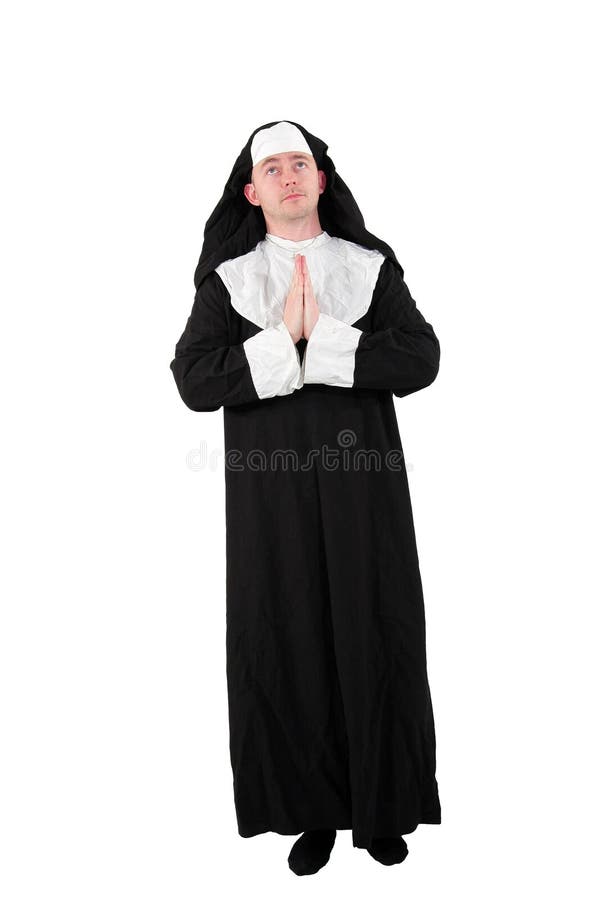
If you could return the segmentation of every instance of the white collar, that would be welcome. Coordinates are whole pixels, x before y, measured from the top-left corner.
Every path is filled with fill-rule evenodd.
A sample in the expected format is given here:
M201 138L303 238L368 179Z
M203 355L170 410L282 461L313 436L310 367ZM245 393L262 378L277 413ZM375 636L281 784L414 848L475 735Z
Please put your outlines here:
M320 234L315 237L296 241L284 238L274 234L267 232L264 238L279 246L293 251L309 247L318 247L332 238L323 230Z
M379 250L365 248L360 245L323 232L315 237L296 242L272 234L275 240L265 239L246 254L223 261L216 269L230 295L231 304L239 314L264 329L281 323L294 267L294 254L304 247L310 270L311 281L321 311L350 325L359 320L369 308L384 256Z

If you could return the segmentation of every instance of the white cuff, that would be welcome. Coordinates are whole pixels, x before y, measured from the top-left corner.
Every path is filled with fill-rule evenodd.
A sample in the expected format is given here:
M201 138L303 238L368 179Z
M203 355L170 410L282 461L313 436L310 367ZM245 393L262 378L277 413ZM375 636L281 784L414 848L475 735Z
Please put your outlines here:
M354 380L355 353L362 331L342 321L321 312L307 343L302 365L303 383L321 383L344 387L352 387Z
M299 352L284 321L275 326L266 328L242 343L249 365L254 386L260 399L289 394L302 385Z

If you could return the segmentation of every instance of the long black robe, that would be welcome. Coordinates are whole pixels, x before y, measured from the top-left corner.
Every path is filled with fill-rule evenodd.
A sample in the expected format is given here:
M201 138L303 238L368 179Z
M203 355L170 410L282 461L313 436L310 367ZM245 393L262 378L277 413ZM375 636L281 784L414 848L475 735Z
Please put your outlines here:
M381 266L369 308L354 325L362 331L355 354L353 386L311 383L282 396L259 398L242 342L262 330L232 307L230 293L215 270L203 279L170 367L182 399L192 411L223 410L226 459L226 642L231 764L239 835L246 837L269 831L290 835L317 828L352 829L353 846L367 848L375 837L407 835L421 823L440 824L441 814L435 771L435 730L426 663L424 605L409 489L393 400L428 386L438 374L440 348L436 335L417 308L398 267L387 257ZM273 450L284 457L291 449L297 464L275 466ZM377 462L354 466L364 452ZM296 345L302 360L308 343L303 338Z

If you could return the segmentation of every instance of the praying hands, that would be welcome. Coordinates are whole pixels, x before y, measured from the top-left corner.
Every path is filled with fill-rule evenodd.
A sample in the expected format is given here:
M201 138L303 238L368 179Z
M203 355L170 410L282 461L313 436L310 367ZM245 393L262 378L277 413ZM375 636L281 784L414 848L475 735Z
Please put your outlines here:
M315 296L305 256L297 254L295 258L295 265L289 292L285 306L283 319L295 344L302 336L308 340L319 317L320 312Z

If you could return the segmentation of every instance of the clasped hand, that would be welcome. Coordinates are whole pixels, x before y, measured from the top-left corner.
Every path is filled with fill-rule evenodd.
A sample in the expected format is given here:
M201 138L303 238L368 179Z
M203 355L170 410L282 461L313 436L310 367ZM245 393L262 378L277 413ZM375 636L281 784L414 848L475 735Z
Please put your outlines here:
M308 340L320 313L314 293L305 257L298 253L295 258L295 265L289 293L286 300L283 319L295 344L302 336Z

